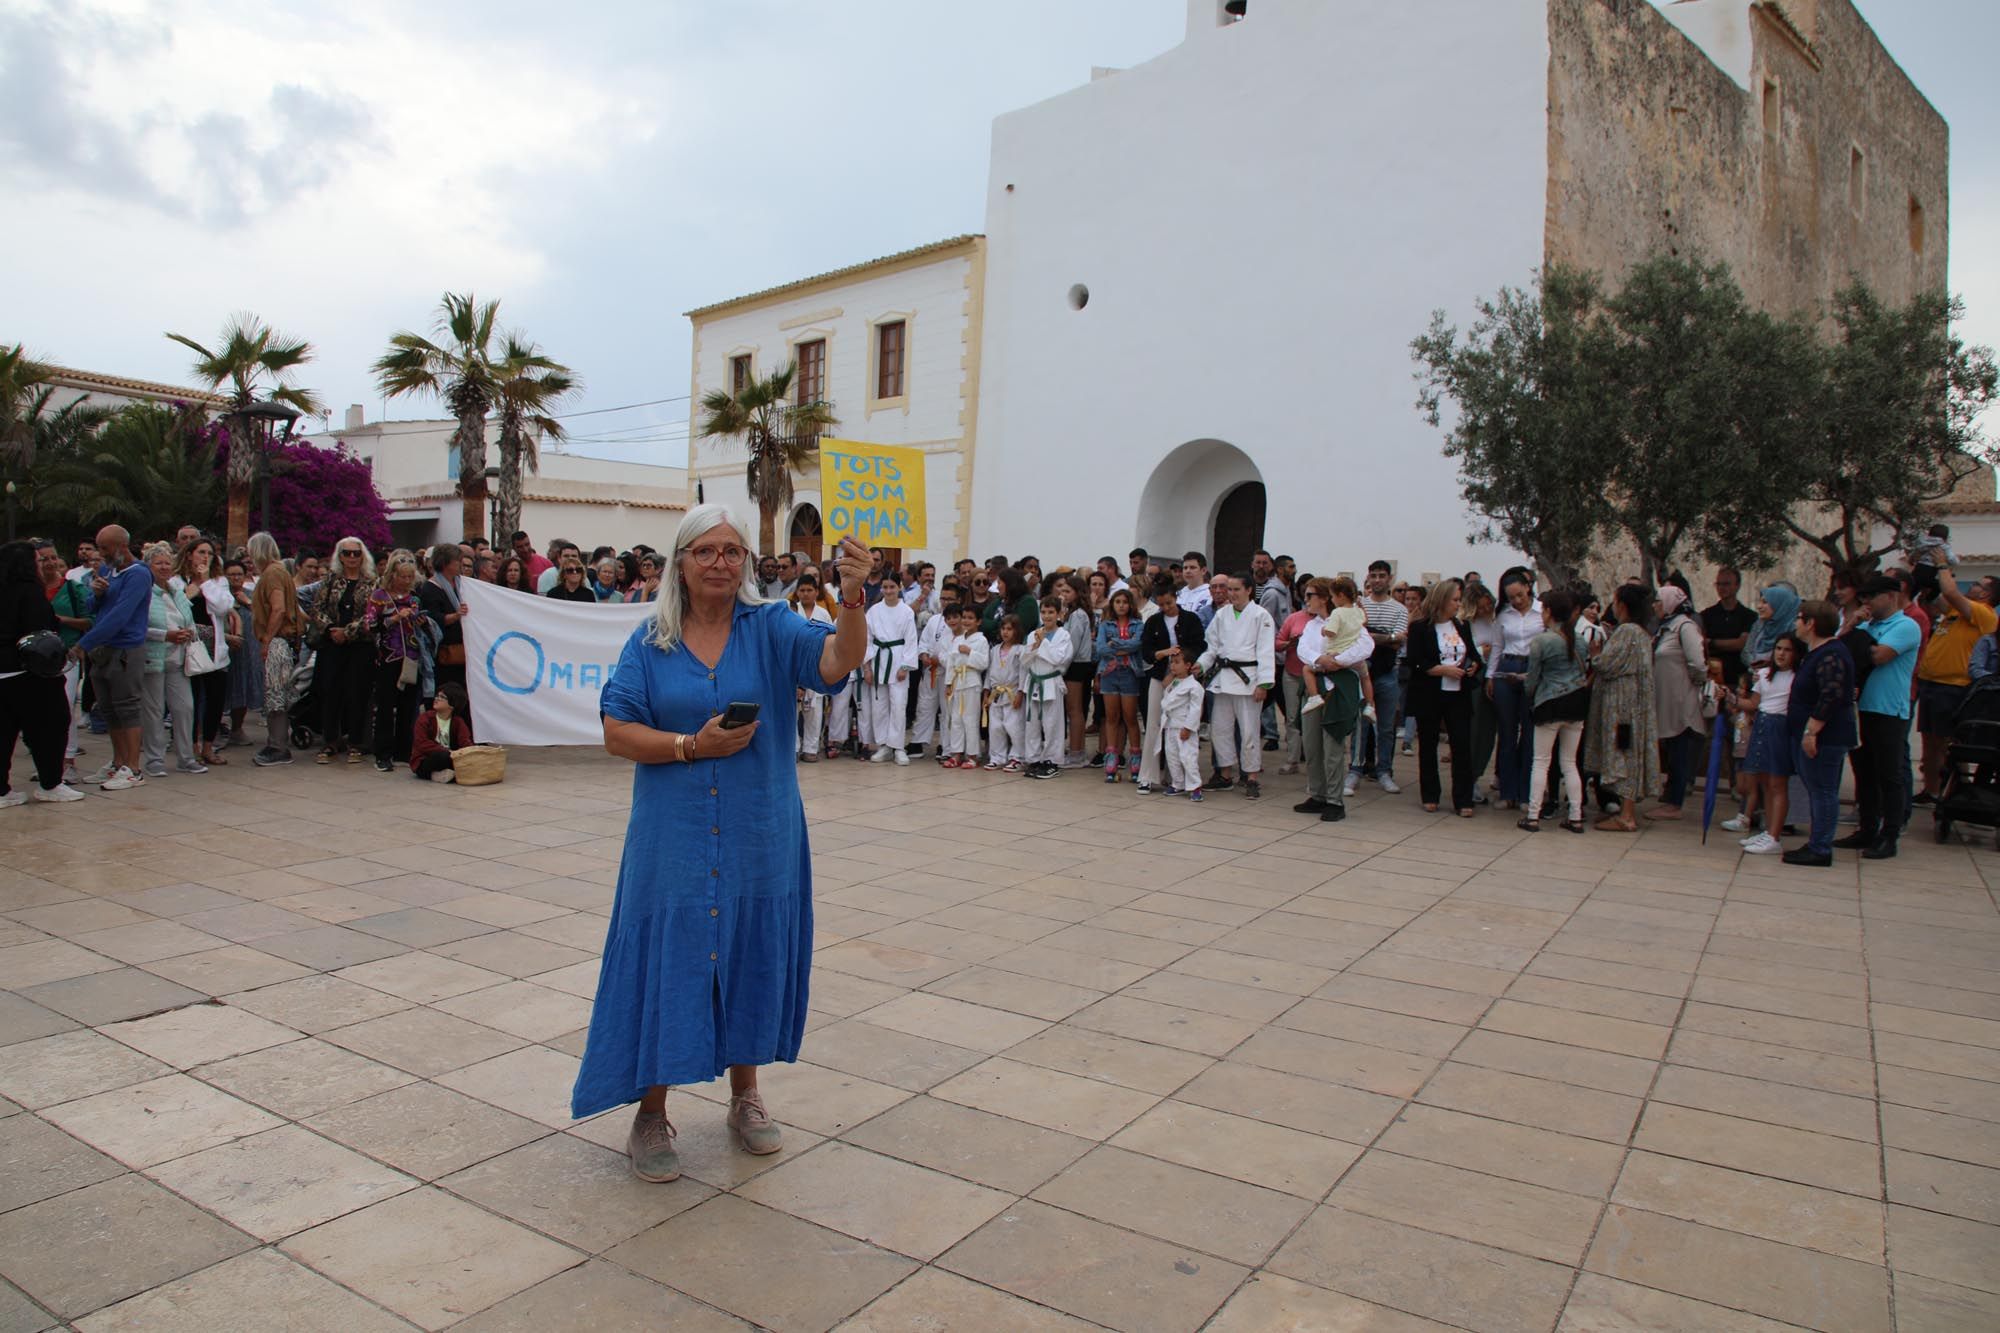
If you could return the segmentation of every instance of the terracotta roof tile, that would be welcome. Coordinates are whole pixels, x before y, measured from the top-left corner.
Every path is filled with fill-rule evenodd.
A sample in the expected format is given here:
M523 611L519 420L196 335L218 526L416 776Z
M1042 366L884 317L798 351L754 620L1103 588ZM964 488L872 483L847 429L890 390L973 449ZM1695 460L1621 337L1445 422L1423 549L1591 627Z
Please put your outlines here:
M815 275L794 280L686 311L685 316L691 318L702 316L745 302L761 299L793 289L804 288L829 280L859 274L875 267L952 249L980 239L979 234L963 234Z
M77 369L52 365L48 367L50 381L65 387L123 392L214 406L226 406L229 399L211 391L130 378L106 375Z

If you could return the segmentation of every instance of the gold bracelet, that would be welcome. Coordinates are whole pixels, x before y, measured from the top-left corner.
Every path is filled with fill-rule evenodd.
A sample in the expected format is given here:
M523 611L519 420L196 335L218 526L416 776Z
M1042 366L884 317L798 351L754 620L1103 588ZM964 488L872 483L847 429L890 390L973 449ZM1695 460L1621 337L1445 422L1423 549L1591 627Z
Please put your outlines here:
M691 764L697 756L697 737L692 734L683 734L683 762Z

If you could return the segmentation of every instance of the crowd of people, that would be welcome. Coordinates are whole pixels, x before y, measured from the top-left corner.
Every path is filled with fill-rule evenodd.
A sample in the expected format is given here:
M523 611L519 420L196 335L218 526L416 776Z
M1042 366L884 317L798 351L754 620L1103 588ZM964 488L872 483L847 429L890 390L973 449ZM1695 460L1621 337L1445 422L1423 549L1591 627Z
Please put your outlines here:
M1046 570L1036 556L899 565L877 550L861 589L870 647L862 664L831 697L801 690L795 751L802 764L835 757L1047 778L1085 768L1144 794L1262 797L1268 770L1304 778L1296 812L1338 822L1364 780L1396 794L1398 758L1415 760L1421 806L1470 818L1481 805L1516 813L1519 828L1584 831L1594 801L1597 830L1637 830L1640 820L1680 820L1718 728L1735 808L1725 822L1751 853L1778 853L1800 787L1810 832L1785 859L1827 865L1837 844L1889 857L1913 806L1936 798L1953 716L1973 679L2000 671L1993 579L1960 588L1948 543L1936 533L1912 545L1910 568L1862 578L1837 575L1824 602L1775 582L1746 605L1735 570L1716 574L1713 603L1698 611L1688 582L1540 590L1529 569L1405 584L1387 560L1372 561L1361 581L1301 572L1291 557L1258 550L1245 570L1214 570L1198 550L1172 560L1141 551ZM301 746L321 765L363 763L449 782L452 749L472 742L462 625L486 583L575 602L656 602L675 553L511 539L376 553L352 537L327 552L285 552L265 533L234 552L192 525L143 545L114 525L66 554L32 539L0 549L0 728L27 743L37 784L0 802L80 800L79 785L114 793L172 774L199 775L251 744L249 714L264 716L257 766L288 764ZM829 625L844 594L836 569L796 552L759 558L742 575L754 594ZM58 635L69 659L55 677L32 668L21 647L42 630ZM1852 765L1859 825L1835 844L1838 792ZM86 773L77 764L92 733L106 736L109 753ZM1922 740L1919 781L1912 782L1911 716Z

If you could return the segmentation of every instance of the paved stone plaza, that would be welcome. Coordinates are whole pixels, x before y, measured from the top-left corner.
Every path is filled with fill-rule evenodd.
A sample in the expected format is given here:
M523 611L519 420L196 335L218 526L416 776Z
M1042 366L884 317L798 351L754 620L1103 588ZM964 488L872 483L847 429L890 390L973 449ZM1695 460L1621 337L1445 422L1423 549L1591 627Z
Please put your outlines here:
M517 752L505 786L463 791L349 766L253 771L239 748L231 768L69 806L0 810L0 1271L0 1330L340 1330L786 1329L1503 1330L2000 1329L2000 856L1930 843L1926 815L1898 861L1797 871L1681 824L1629 835L1521 834L1498 812L1461 822L1367 790L1344 825L1292 815L1289 779L1257 806L1223 793L1196 807L1071 773L1054 783L836 762L802 770L814 834L820 939L805 1060L764 1077L786 1150L754 1160L729 1146L714 1085L670 1097L687 1175L665 1187L634 1181L622 1156L628 1109L577 1125L566 1114L626 817L629 769L594 752Z

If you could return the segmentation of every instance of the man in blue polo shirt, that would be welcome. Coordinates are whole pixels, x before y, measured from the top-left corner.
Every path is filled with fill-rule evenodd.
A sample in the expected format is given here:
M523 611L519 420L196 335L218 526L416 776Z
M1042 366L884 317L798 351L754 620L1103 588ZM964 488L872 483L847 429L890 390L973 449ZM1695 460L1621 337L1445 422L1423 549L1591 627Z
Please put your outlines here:
M1859 748L1856 752L1857 831L1835 842L1835 847L1860 848L1866 860L1895 857L1910 778L1909 736L1913 677L1922 633L1916 622L1900 610L1900 585L1893 579L1878 575L1865 581L1860 589L1870 617L1863 627L1873 640L1873 666L1859 694Z
M96 544L104 563L92 584L96 597L91 628L85 632L71 653L89 660L95 692L106 716L114 755L102 768L82 779L107 791L124 790L144 783L139 761L146 637L154 583L150 569L134 559L127 530L113 524L98 532Z

